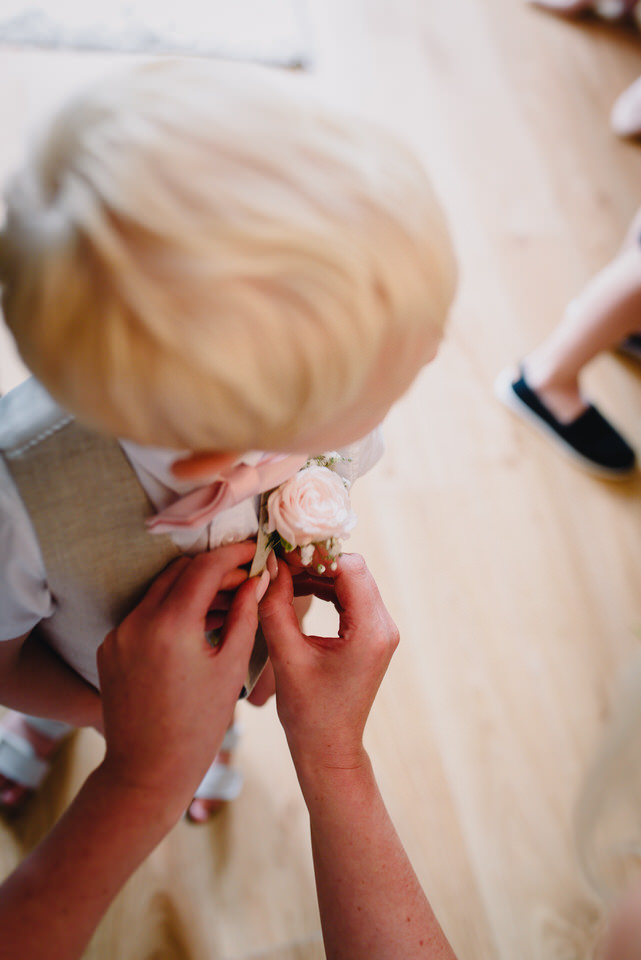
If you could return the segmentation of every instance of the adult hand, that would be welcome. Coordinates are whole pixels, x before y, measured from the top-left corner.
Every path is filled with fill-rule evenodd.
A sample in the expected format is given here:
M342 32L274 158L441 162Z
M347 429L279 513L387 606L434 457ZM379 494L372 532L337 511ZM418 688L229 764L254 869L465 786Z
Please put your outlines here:
M247 572L240 567L252 560L255 543L245 542L174 562L155 581L142 601L117 629L111 632L99 649L98 656L107 747L104 766L110 777L124 786L152 793L158 792L178 815L184 809L221 743L246 674L257 625L258 580L247 581ZM219 606L219 593L238 588L227 613L219 647L208 645L204 632L211 622L210 611Z
M293 605L294 587L288 565L279 560L277 576L272 582L260 606L260 618L275 675L278 714L285 730L294 762L312 765L317 769L349 769L364 763L362 735L375 695L399 640L398 631L383 603L376 585L362 557L355 554L343 554L332 578L296 577L296 594L311 594L334 603L340 616L338 637L309 636L302 633Z
M363 729L372 703L398 641L398 634L363 559L356 555L342 555L333 579L297 576L295 589L287 563L279 562L277 575L260 606L260 617L275 673L277 708L284 727L309 814L314 868L325 951L328 960L396 960L455 960L454 955L432 911L387 812L362 742ZM293 593L309 593L334 603L340 615L338 637L305 636L300 629L293 607Z

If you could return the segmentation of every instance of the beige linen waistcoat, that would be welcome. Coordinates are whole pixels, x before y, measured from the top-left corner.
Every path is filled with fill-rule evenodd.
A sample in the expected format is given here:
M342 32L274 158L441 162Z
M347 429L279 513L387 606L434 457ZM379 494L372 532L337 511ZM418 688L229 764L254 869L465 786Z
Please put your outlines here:
M152 578L181 552L168 537L147 534L143 520L154 510L117 441L83 427L57 405L39 383L32 377L0 400L0 449L29 515L40 546L48 584L55 603L54 614L39 624L40 635L83 677L97 686L96 650L108 632L134 607Z

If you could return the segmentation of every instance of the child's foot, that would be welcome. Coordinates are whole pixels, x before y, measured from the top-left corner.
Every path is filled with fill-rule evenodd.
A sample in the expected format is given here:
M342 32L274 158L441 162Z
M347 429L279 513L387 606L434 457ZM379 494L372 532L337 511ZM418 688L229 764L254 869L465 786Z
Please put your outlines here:
M225 804L237 798L241 791L243 783L243 774L230 766L233 752L239 740L240 734L240 728L234 724L228 728L222 743L220 750L200 785L186 813L188 819L196 823L205 823L212 816L221 810Z
M552 411L544 401L542 393L536 392L527 384L522 371L506 370L497 379L495 386L496 395L508 408L548 437L565 453L590 472L602 478L617 479L627 477L635 468L635 453L625 440L591 403L571 419L559 418L561 414Z
M14 711L6 711L0 723L0 806L9 810L16 811L33 791L39 787L49 771L49 759L58 747L60 742L73 728L63 723L24 715Z

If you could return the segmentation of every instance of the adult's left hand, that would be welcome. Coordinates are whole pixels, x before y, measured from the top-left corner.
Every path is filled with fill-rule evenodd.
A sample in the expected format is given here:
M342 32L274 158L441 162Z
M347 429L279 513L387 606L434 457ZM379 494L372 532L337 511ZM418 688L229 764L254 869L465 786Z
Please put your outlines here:
M190 800L222 740L244 681L257 626L258 594L268 578L247 580L247 573L241 568L252 559L255 543L247 542L223 547L196 557L176 560L156 579L139 605L116 630L111 631L99 649L98 659L107 747L104 765L112 780L135 790L161 793L178 816ZM237 589L225 620L220 645L211 647L205 637L209 611L215 606L218 593Z

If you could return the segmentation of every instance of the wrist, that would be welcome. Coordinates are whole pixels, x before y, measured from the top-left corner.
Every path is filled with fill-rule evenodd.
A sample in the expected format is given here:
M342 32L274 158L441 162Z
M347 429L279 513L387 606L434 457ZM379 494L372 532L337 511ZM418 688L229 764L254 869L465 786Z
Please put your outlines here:
M343 796L348 794L354 796L369 788L375 781L370 758L362 746L359 753L350 758L349 762L329 762L324 759L321 763L317 758L303 752L297 755L292 754L297 775L303 796L308 807L320 801L324 803L327 799L336 795Z
M92 774L88 782L95 793L102 809L115 809L130 824L138 824L142 831L146 832L152 827L159 837L164 836L177 823L185 809L187 801L183 803L181 798L177 801L171 797L171 791L161 790L154 786L145 786L130 782L116 771L106 757Z
M283 724L290 753L296 769L307 773L316 770L348 770L358 768L368 759L363 743L363 728L352 723L304 723L291 721Z

